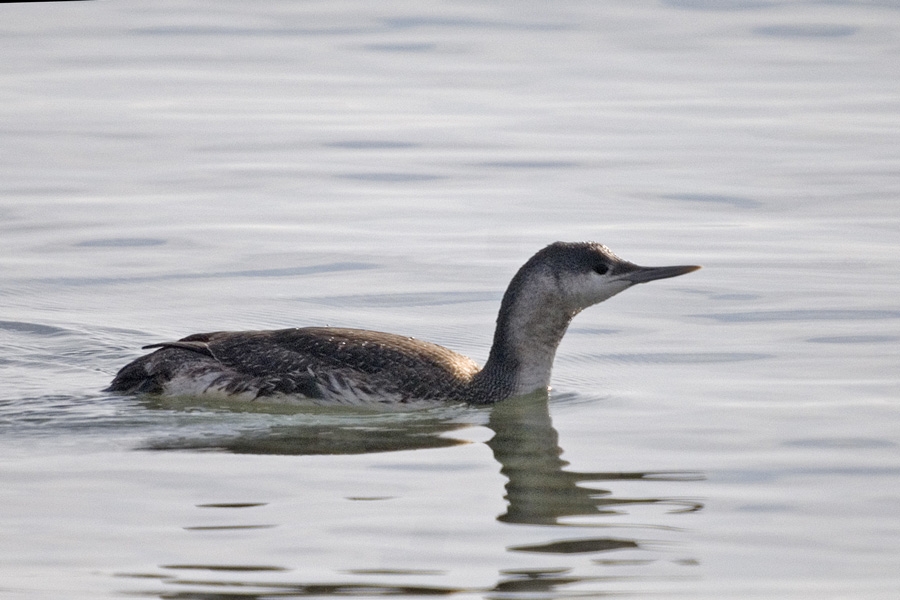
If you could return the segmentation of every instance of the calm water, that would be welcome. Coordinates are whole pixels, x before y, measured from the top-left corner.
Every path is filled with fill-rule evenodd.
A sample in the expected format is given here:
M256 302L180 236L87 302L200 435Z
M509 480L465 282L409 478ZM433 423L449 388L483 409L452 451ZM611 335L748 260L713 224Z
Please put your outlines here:
M0 592L3 598L260 598L341 597L565 598L616 595L645 598L895 598L900 585L900 206L900 6L895 2L683 1L643 3L354 2L105 2L2 5L0 17ZM115 396L100 391L142 345L201 331L331 324L386 330L429 339L484 361L500 296L514 270L543 244L594 238L639 264L704 264L699 273L631 290L579 316L559 350L552 393L483 409L460 407L393 413L234 406Z

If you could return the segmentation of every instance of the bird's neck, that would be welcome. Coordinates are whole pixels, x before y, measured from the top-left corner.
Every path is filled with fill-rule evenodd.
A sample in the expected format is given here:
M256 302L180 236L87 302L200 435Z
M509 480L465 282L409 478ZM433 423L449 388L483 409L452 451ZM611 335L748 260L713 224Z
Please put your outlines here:
M522 395L538 390L546 390L549 385L556 351L572 319L578 311L561 305L557 295L541 293L542 286L525 286L514 287L512 284L504 297L498 317L492 348L486 364L473 383L483 391L495 396L487 401L495 401L506 397Z

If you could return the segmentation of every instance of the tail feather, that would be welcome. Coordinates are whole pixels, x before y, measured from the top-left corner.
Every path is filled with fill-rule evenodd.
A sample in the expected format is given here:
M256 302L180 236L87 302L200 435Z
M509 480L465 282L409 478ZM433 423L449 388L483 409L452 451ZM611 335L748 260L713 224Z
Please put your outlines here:
M163 392L163 386L159 373L151 373L146 356L135 360L123 367L116 375L111 383L104 391L109 392L136 393L146 393L157 394Z

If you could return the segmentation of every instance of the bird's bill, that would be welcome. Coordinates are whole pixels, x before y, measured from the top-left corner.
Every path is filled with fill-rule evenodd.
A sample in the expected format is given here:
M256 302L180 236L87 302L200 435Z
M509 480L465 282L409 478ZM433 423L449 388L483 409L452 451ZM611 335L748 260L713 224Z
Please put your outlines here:
M695 271L702 267L694 265L658 267L645 267L634 265L634 268L623 274L621 278L634 284L643 283L655 280L675 277Z

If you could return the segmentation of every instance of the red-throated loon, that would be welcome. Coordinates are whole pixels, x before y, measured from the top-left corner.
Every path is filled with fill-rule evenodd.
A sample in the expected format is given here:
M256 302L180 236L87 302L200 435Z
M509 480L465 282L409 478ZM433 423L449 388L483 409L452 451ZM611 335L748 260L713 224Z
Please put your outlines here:
M548 388L555 352L572 318L582 310L639 283L682 275L697 270L698 266L642 267L621 259L600 243L556 243L539 251L521 267L512 280L502 300L492 346L484 369L469 358L438 345L403 336L366 330L325 327L312 327L265 331L219 332L192 335L177 341L148 345L157 351L138 358L120 370L106 391L174 395L217 395L249 400L266 397L304 397L322 404L393 404L420 401L453 401L486 404Z

